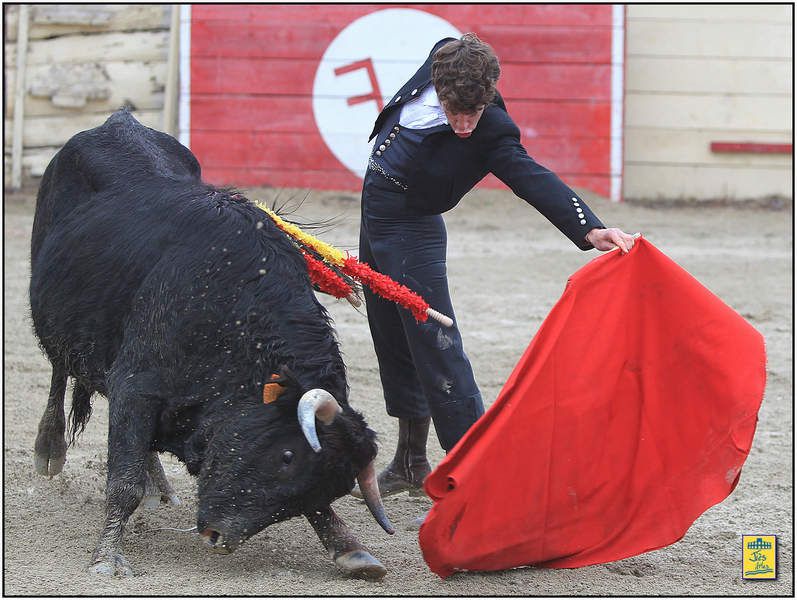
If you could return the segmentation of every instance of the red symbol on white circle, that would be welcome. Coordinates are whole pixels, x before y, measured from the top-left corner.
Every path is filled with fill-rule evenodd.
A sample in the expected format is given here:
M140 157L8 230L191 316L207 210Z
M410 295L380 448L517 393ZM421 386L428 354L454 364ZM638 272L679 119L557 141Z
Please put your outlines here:
M335 157L359 178L364 174L371 145L367 140L375 120L385 103L415 72L426 59L433 45L442 38L449 37L459 38L462 34L446 20L426 12L414 9L387 9L374 12L355 20L342 30L325 51L315 75L313 91L313 108L316 124L323 139Z

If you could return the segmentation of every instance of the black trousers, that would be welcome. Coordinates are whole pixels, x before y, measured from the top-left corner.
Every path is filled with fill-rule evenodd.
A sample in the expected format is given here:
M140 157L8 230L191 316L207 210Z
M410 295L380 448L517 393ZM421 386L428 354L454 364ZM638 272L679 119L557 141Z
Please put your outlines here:
M419 215L407 207L402 190L378 174L368 170L363 184L359 259L418 293L435 309L455 319L454 327L447 328L432 320L419 324L409 311L364 290L369 325L379 366L380 375L388 414L400 418L419 418L431 416L442 448L449 451L468 429L484 412L483 402L458 330L449 293L446 272L446 229L441 215Z

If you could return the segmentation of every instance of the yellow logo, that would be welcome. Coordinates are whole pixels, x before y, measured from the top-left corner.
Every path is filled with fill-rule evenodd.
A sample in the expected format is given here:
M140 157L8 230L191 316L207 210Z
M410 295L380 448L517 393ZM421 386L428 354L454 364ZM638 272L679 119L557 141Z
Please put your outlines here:
M777 579L777 574L776 559L777 539L775 535L743 535L743 579Z

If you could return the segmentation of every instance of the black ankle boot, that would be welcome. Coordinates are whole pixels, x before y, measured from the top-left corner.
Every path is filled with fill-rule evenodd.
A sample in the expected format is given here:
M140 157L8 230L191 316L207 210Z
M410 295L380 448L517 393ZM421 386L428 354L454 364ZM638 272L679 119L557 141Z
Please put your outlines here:
M423 496L423 481L430 472L431 468L426 455L426 445L430 423L430 417L418 419L400 419L398 442L395 456L389 465L378 475L378 482L381 496L385 497L405 491L409 491L412 496Z
M377 478L380 494L383 498L406 491L412 496L424 496L423 481L432 470L426 456L426 445L431 418L427 417L418 419L399 419L399 432L396 452L393 459ZM362 497L359 488L355 487L351 494L358 498Z

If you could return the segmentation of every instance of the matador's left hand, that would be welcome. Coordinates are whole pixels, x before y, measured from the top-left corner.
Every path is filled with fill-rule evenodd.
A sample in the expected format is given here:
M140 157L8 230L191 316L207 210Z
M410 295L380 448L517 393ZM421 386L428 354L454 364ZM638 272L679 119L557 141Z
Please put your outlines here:
M585 237L595 248L601 251L608 251L617 246L623 254L627 254L634 245L635 236L628 234L617 228L610 228L600 229L596 228L589 231Z

